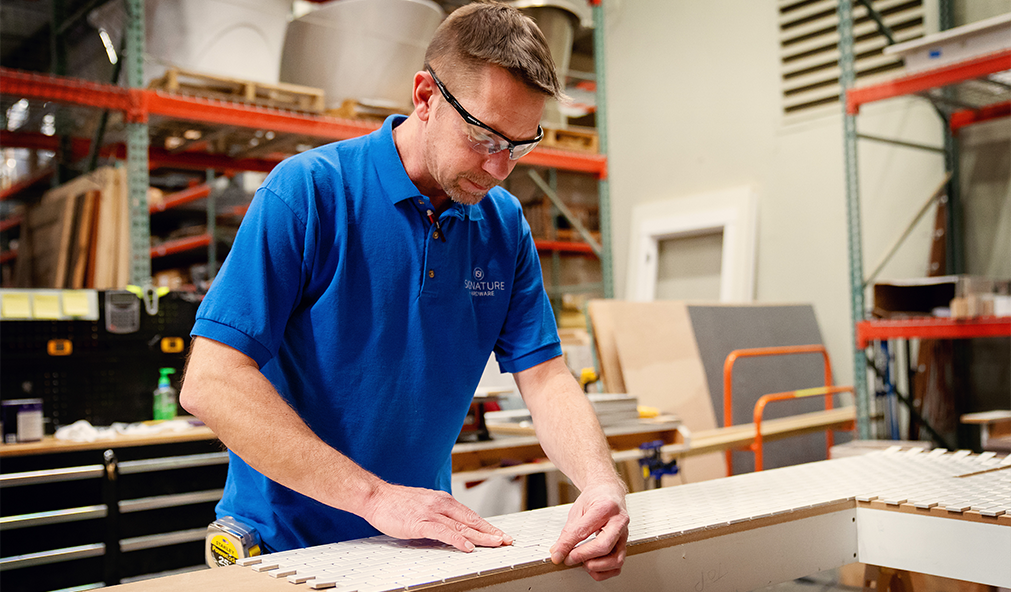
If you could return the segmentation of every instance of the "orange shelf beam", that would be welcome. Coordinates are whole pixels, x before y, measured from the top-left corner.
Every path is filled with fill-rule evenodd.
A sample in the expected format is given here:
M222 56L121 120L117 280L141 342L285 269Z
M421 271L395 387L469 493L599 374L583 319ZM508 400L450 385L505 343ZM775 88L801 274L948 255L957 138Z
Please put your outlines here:
M6 231L16 227L20 225L23 220L23 216L17 215L10 218L0 220L0 232Z
M969 319L958 319L927 317L920 317L896 320L871 320L858 322L856 328L858 348L866 348L871 341L885 340L898 338L905 339L917 338L922 339L964 339L982 337L1011 337L1011 317L988 316Z
M28 177L13 184L0 192L0 201L4 201L38 183L47 180L55 174L55 168L48 167ZM12 147L12 145L5 142L0 141L0 145L7 147Z
M153 259L209 246L211 241L211 236L207 234L169 241L150 249L150 257Z
M594 253L589 244L581 242L553 241L544 240L535 240L535 246L540 251L554 251L584 254L594 256Z
M1011 115L1011 101L984 106L979 109L968 109L955 112L951 114L949 121L949 126L952 132L956 132L962 128L973 124L994 119L1006 117Z
M0 67L0 94L124 112L128 121L146 122L151 115L174 119L302 135L336 141L365 135L379 128L379 124L325 116L308 115L238 103L191 97L146 89L128 89L112 85L95 83L69 78L43 75ZM150 155L152 164L190 168L211 167L220 169L268 171L279 161L266 159L233 160L219 155L188 153L173 154L152 148ZM577 172L593 174L603 180L607 174L606 156L547 148L537 148L523 159L523 164L550 167ZM78 153L79 147L75 144L74 153Z
M5 264L10 262L17 258L18 252L15 248L15 250L9 250L0 252L0 264Z
M886 99L923 92L928 90L962 82L1011 69L1011 48L973 59L943 67L912 74L879 84L853 88L847 90L847 114L857 115L861 105Z
M165 196L161 203L149 205L149 212L152 213L160 212L192 202L209 196L211 192L211 187L205 184L201 184Z

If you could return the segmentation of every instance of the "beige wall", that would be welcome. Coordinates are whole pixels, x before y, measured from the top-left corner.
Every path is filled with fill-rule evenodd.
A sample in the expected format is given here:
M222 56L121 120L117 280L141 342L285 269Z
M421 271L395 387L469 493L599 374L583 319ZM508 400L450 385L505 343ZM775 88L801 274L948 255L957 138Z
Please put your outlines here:
M770 0L608 0L605 5L609 169L616 296L624 298L632 208L638 204L674 199L749 184L758 196L758 228L755 300L761 302L811 302L841 381L852 381L852 354L841 108L835 106L800 119L787 120L781 115L776 1ZM872 268L944 176L942 155L861 140L859 160L865 274ZM942 146L941 122L925 100L901 98L866 106L857 121L860 132ZM921 277L926 274L933 215L926 216L882 273L881 278ZM994 210L1009 219L1007 174L991 171L985 204L966 213L971 225ZM993 232L975 233L969 251L975 261L988 250L1010 249L1006 222L995 222ZM1008 2L992 2L982 13L973 0L972 21L999 13Z

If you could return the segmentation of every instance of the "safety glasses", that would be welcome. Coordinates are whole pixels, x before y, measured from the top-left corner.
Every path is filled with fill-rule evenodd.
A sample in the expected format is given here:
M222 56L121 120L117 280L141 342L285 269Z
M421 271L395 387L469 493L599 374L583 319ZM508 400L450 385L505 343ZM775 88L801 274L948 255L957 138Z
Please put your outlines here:
M472 149L481 154L491 155L509 149L509 160L516 160L532 151L541 140L544 134L543 129L538 125L536 138L530 140L516 141L510 139L500 132L482 122L465 110L459 102L447 89L432 69L430 65L426 65L426 69L431 75L444 98L452 105L465 122L465 130Z

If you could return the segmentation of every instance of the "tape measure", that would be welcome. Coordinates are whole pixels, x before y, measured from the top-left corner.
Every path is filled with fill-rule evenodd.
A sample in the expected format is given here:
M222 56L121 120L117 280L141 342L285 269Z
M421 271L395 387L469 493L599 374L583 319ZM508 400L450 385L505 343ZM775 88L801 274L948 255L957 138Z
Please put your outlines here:
M261 555L260 538L256 529L229 516L214 521L208 527L205 542L205 561L210 568L221 567L235 564L241 558Z

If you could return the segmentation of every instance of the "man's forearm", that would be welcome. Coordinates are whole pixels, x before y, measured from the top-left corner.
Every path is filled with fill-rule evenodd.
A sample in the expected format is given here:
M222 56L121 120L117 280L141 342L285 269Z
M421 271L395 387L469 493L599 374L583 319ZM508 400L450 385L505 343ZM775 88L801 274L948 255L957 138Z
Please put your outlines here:
M224 444L257 471L278 483L330 506L360 515L372 494L381 481L321 440L284 401L251 359L224 345L198 337L194 342L180 398L181 404L210 427Z
M591 404L568 371L560 357L520 374L516 377L533 420L538 439L548 456L581 490L591 483L604 480L623 483L616 473L608 445Z

